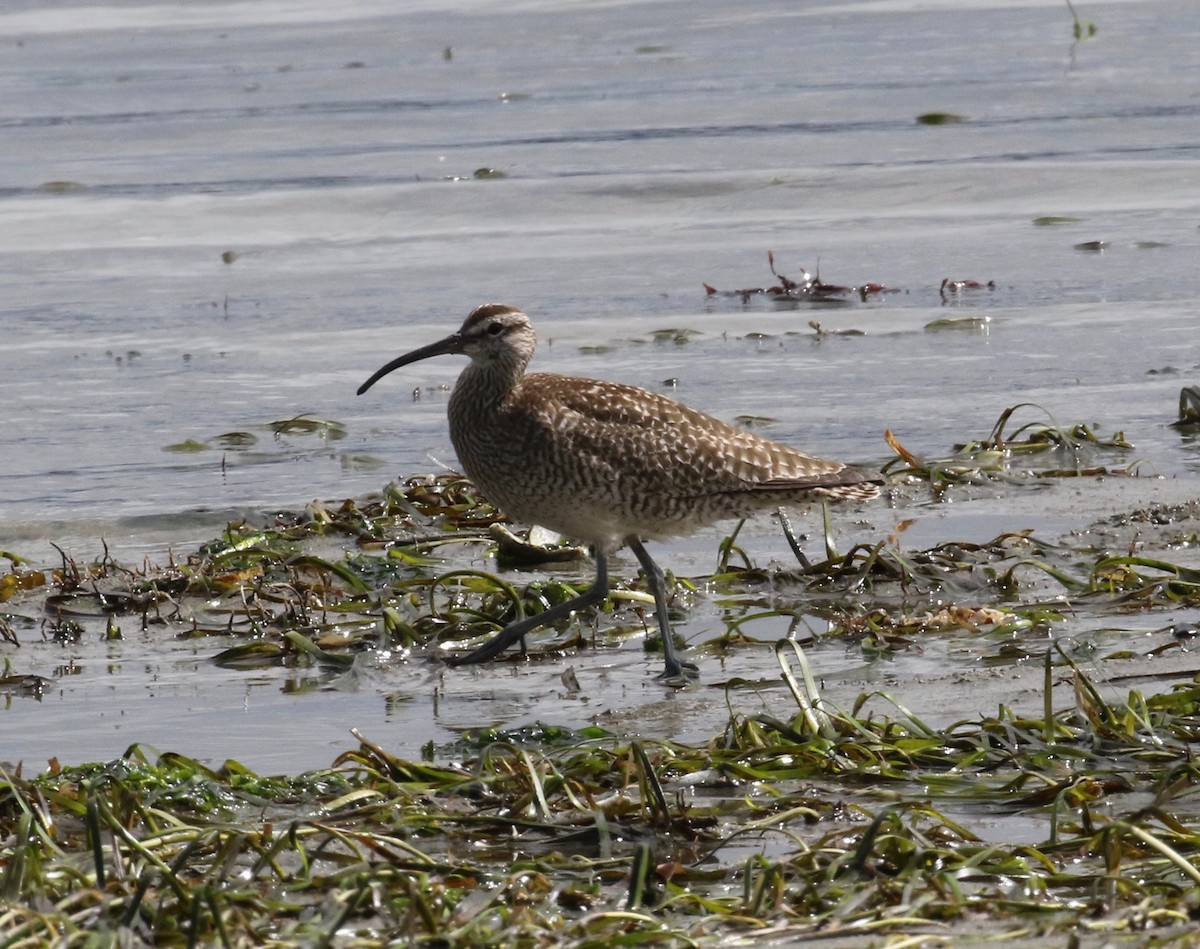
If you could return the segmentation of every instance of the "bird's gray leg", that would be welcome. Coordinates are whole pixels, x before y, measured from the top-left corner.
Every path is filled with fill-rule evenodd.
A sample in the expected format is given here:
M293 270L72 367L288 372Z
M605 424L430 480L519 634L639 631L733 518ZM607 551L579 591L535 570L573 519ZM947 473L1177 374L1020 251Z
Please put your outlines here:
M681 678L695 678L698 668L690 662L681 662L676 653L670 626L665 589L665 577L662 570L650 556L640 541L635 538L629 538L628 545L639 561L646 575L648 585L654 597L656 606L656 614L662 638L665 664L664 672L657 678L666 680Z
M606 555L597 549L594 553L597 573L592 586L582 594L539 613L511 624L496 634L493 638L465 656L449 659L450 665L458 665L479 663L494 658L534 629L557 622L580 608L603 602L609 594Z

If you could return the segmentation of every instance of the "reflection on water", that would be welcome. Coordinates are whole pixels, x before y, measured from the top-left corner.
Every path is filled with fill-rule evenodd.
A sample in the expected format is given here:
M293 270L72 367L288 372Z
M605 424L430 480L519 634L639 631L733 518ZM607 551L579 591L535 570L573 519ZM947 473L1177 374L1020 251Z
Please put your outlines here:
M956 441L985 436L1005 406L1034 401L1061 422L1124 430L1143 465L1187 495L1200 467L1194 438L1169 429L1180 388L1200 376L1194 329L1198 281L1197 23L1188 0L1100 6L1095 39L1076 45L1059 4L917 9L910 2L729 5L634 3L593 11L547 2L494 13L481 4L431 3L403 12L362 0L321 9L278 3L190 8L186 19L150 3L0 13L10 53L0 66L8 176L0 185L0 395L8 409L0 439L0 548L53 566L57 545L83 562L104 553L132 564L187 552L231 520L377 490L388 478L453 464L443 412L454 365L420 365L359 400L353 390L384 358L445 334L474 305L494 298L528 309L543 335L537 366L656 387L724 417L769 416L765 432L827 456L882 463L886 428L916 452L944 455ZM361 677L335 683L213 672L210 643L168 643L151 634L103 644L94 625L75 645L40 643L40 616L27 617L8 659L58 685L40 699L7 698L4 758L112 756L133 740L278 768L326 764L354 726L412 746L482 720L603 716L613 702L641 707L664 734L696 727L691 697L661 694L636 651L608 657L593 696L563 701L556 669L441 673L419 664L365 659ZM972 530L972 518L1059 529L1165 488L1150 483L1112 492L1087 484L1054 485L1035 501L983 496L956 508L871 511L875 536L913 518L905 542L929 544ZM731 289L769 284L768 250L784 274L817 269L831 283L879 282L905 291L865 304L819 309L705 296L702 284ZM667 560L683 573L710 570L716 534L674 544ZM995 280L995 292L943 301L942 279ZM341 423L345 438L270 426L299 415ZM984 330L931 330L930 322L979 313L992 317ZM784 556L768 522L753 529L760 557ZM936 110L966 115L965 123L925 127L915 117ZM652 341L666 326L698 330L685 345ZM808 321L866 335L816 337ZM306 721L302 740L282 740L297 713Z

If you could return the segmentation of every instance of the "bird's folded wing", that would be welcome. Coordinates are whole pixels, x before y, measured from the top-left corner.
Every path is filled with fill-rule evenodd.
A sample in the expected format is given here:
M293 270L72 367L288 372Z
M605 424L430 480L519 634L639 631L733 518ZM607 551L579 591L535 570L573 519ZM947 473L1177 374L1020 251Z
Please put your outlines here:
M649 489L681 496L722 492L799 490L861 481L863 476L841 463L820 459L738 428L653 392L628 385L548 375L527 376L522 387L526 411L537 420L528 435L562 465L587 467L592 478L603 472L612 478L635 479Z

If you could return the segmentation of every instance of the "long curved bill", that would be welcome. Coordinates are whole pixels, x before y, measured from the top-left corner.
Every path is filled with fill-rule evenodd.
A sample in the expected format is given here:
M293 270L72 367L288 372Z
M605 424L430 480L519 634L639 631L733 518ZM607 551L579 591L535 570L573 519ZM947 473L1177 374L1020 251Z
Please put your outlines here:
M455 333L446 338L398 357L384 365L357 389L357 394L362 395L384 376L401 367L434 356L450 354L460 354L464 352L461 334Z

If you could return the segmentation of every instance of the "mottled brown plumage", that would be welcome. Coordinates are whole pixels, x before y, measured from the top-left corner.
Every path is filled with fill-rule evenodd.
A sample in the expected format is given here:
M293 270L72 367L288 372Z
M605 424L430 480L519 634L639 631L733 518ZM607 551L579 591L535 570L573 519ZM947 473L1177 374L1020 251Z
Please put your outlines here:
M358 390L360 394L393 369L437 354L466 354L471 360L458 379L448 407L451 440L467 474L491 501L514 520L541 525L593 546L598 566L597 583L579 600L564 605L574 608L607 596L606 556L628 544L642 563L655 594L667 658L666 676L685 674L671 646L660 572L640 542L686 533L709 523L816 498L867 499L878 495L878 480L855 468L815 457L727 424L656 393L636 387L548 373L524 374L537 342L526 314L499 303L475 308L456 334L398 358L381 368ZM494 655L535 626L554 620L547 611L531 622L513 625L460 662L479 661Z

